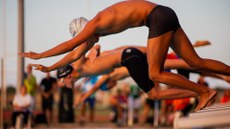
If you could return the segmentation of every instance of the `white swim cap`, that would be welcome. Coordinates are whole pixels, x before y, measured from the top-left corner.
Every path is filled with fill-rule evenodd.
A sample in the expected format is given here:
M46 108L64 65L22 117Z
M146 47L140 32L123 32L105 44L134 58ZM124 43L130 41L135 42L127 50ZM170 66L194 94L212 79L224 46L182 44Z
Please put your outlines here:
M80 18L76 18L71 21L69 25L69 30L72 36L74 37L82 31L88 21L87 19L83 17L78 17Z

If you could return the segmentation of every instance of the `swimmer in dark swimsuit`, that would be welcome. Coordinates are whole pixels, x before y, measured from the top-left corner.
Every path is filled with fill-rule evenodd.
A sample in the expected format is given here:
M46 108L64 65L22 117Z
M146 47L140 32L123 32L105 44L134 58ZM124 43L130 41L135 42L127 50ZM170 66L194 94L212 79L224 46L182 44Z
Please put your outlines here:
M83 69L78 73L78 77L74 78L75 71L71 70L74 68L69 65L66 66L61 68L57 70L57 76L60 80L64 81L69 79L72 78L73 80L79 78L80 76L82 77L81 73L88 73L87 76L91 76L98 73L92 72L94 73L84 72L85 71L90 71L88 70L86 69L91 69L89 70L106 73L100 70L106 69L114 69L114 70L108 73L103 75L95 84L92 89L85 93L81 95L81 97L76 101L75 106L82 102L99 89L104 90L108 90L116 86L116 81L131 76L145 93L147 93L149 98L154 99L152 100L159 99L172 99L188 97L197 97L196 93L188 90L171 88L163 91L156 91L154 88L153 90L154 84L149 78L148 75L148 68L147 64L146 55L141 51L145 50L141 47L123 47L121 48L105 52L106 54L102 53L101 56L105 58L100 58L100 55L99 57L95 59L95 61ZM105 59L109 58L112 63L110 63L111 66L115 66L119 68L112 67L110 68L106 65L108 67L103 67L103 69L99 67L93 67L96 66L100 63L105 64L106 60ZM176 64L176 65L170 65L170 63L166 63L165 67L171 69L169 68L175 67L173 68L184 66L183 62L179 63L178 64L182 64L178 66L175 62L171 62ZM135 61L135 65L133 65L133 61ZM188 67L185 64L184 68ZM172 61L170 60L166 62L170 62ZM117 57L121 59L118 60ZM71 87L74 85L70 86L66 86ZM152 94L150 96L149 93L150 93ZM113 63L117 63L116 65ZM125 67L120 67L123 66ZM149 91L152 90L151 92Z
M41 53L37 53L31 52L21 53L22 56L34 59L44 58L61 54L71 51L78 51L78 54L70 56L72 52L64 59L49 67L46 67L42 65L34 65L36 69L45 72L51 71L71 63L79 59L98 41L100 36L103 36L118 33L130 28L145 26L149 26L149 34L147 46L147 59L149 67L148 70L150 79L155 83L162 83L173 86L178 88L182 88L196 92L200 97L200 101L195 111L202 109L207 105L209 101L213 99L217 92L215 91L184 78L180 75L163 71L163 67L169 47L173 49L177 55L183 59L188 64L195 69L227 75L230 75L230 66L218 61L209 59L204 59L198 56L191 44L186 34L180 26L178 19L173 10L167 7L161 6L151 2L139 0L133 0L131 1L125 1L117 3L99 12L93 19L89 21L80 33L72 39L64 42L53 48Z
M106 73L98 81L93 87L92 89L84 94L76 101L75 106L82 102L93 93L99 89L108 90L116 85L113 83L121 79L131 76L145 93L147 94L149 98L153 99L171 99L189 97L197 97L196 93L186 90L171 88L163 91L157 90L154 86L154 84L149 78L147 61L144 47L129 47L125 46L114 50L103 52L92 63L88 60L84 61L83 66L86 66L83 68L79 68L82 70L71 70L74 69L69 65L58 70L57 75L58 73L58 78L66 83L71 82L70 80L74 80L84 76L89 76L97 74ZM172 68L178 69L177 68L189 69L181 60L175 59L170 60L166 60L165 68L169 69ZM73 67L76 65L73 63ZM119 67L123 65L125 67ZM74 87L66 85L69 87ZM78 75L77 77L74 75ZM218 75L214 75L215 77ZM103 85L108 84L110 85Z
M115 58L122 53L121 56L120 62L123 67L115 68L115 70L109 73L102 76L95 84L92 89L85 93L79 98L76 101L75 106L76 106L82 102L99 89L106 90L108 90L116 86L114 82L119 81L117 80L123 79L129 76L131 76L141 89L147 94L149 98L153 100L158 99L173 99L189 97L197 97L197 93L186 90L180 89L170 88L166 90L157 90L153 83L149 78L148 70L148 66L146 56L146 54L142 52L140 48L136 47L130 47L126 48L124 47L119 49L123 50L121 51L118 49L108 52L105 53L108 54L108 58L113 59L119 61ZM90 65L95 66L97 61L101 62L103 64L104 60L101 58L95 59L95 63ZM68 70L67 70L68 66L60 69L57 71L70 71ZM166 63L166 68L170 68L168 64L170 63ZM88 68L91 70L95 71L97 69ZM102 54L102 57L107 57L106 55ZM119 50L119 53L114 52ZM194 71L190 71L192 72L199 73L195 71ZM205 74L208 76L214 76L210 75ZM67 73L65 72L59 72L62 73ZM109 84L110 85L105 85L105 84ZM179 59L174 59L177 60ZM166 61L169 62L171 61ZM96 68L98 67L93 67ZM176 67L179 68L181 67Z

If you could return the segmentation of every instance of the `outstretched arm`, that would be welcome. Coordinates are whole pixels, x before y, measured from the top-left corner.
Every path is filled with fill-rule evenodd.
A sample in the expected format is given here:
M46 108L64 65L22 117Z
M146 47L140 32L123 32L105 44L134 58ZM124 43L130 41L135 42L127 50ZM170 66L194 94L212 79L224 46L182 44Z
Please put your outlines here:
M91 44L85 43L81 45L76 49L68 54L62 59L56 63L49 67L44 66L39 64L30 64L35 67L36 67L36 70L39 70L43 72L47 72L55 70L64 66L68 64L70 64L77 60L79 60L88 50L92 48L94 44Z
M83 30L75 37L58 45L55 47L41 53L30 52L20 53L18 54L24 57L30 58L33 59L37 59L49 57L59 55L70 51L74 49L80 45L85 42L88 42L89 44L97 42L97 40L91 40L90 42L90 38L91 38L96 34L98 26L97 21L98 20L92 20L88 22ZM85 51L87 50L83 50L81 51Z

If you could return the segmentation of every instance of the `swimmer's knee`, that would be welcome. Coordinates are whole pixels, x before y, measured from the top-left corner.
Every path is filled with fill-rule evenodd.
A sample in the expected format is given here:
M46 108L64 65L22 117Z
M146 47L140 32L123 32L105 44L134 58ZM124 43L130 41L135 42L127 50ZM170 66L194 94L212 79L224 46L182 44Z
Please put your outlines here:
M161 80L161 72L159 71L151 71L150 69L149 74L149 78L154 82L161 82L162 78Z

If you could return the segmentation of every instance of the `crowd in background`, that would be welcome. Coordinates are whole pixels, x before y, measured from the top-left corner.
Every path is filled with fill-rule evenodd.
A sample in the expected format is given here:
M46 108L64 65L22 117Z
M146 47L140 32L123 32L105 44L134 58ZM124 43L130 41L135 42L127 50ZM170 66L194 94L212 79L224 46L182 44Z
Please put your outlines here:
M155 101L148 98L144 92L134 83L124 82L118 83L118 87L114 88L110 91L99 91L89 97L84 103L77 107L74 107L74 101L76 97L79 97L80 93L86 92L92 88L96 82L98 78L94 76L82 79L77 83L73 89L71 89L64 87L59 88L59 81L48 73L44 77L41 82L37 82L36 78L32 72L32 67L28 65L24 81L24 85L21 86L19 91L12 100L11 128L15 127L17 115L18 116L22 115L25 128L28 124L28 120L30 119L33 127L34 126L39 123L47 124L49 126L57 122L63 123L68 122L79 122L80 125L83 125L87 122L93 123L96 117L95 113L97 109L96 104L100 106L105 105L109 108L108 121L114 123L118 126L123 126L136 124L143 125L148 123L152 126L156 115L154 115L154 109L159 111L157 120L160 126L172 126L175 114L179 112L186 116L193 110L199 100L196 98L187 98L171 100L159 100ZM230 101L230 90L225 90L223 92L216 101L216 103L225 103ZM205 76L200 75L197 83L207 86L209 85L205 80ZM58 103L55 107L55 96L58 92ZM57 116L53 114L58 114L58 121L54 122L53 118ZM75 109L79 109L80 113L75 113ZM57 113L54 113L54 108L58 108ZM36 96L40 96L40 101L39 103ZM161 88L167 88L164 84Z

